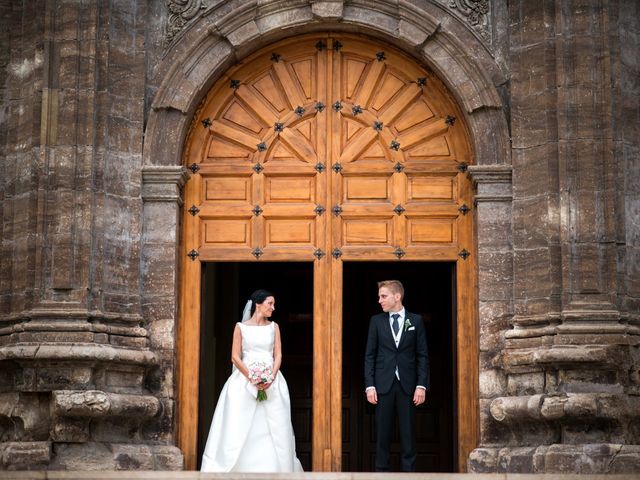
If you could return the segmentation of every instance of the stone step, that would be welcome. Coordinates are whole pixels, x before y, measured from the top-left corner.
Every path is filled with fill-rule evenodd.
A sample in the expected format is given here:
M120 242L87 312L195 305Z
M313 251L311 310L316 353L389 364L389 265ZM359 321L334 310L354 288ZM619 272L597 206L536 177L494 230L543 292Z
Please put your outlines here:
M270 474L266 473L205 473L190 471L177 472L173 471L111 471L107 472L85 471L24 471L4 472L0 471L0 479L31 480L131 480L149 479L158 480L305 480L444 480L596 480L638 480L638 474L604 475L551 474L461 474L439 473L413 473L327 472L281 473Z

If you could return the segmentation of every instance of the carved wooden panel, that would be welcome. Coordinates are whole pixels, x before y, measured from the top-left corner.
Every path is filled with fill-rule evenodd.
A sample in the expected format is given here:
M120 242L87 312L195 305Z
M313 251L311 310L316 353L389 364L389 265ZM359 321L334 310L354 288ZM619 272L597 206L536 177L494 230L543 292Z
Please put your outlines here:
M215 176L208 176L204 182L204 187L203 202L221 202L228 203L236 201L250 203L252 199L251 179L247 177Z
M393 237L393 222L389 219L382 219L377 221L373 219L347 219L343 221L343 241L344 245L371 245L380 244L389 245Z
M304 245L313 246L315 242L315 225L313 219L266 219L266 238L265 243L267 246L288 245Z
M407 241L408 245L440 244L450 244L456 241L456 227L455 218L413 218L409 217L407 220Z
M391 185L389 176L344 176L344 182L343 201L346 202L352 201L356 202L371 201L391 201L390 197L392 185Z
M408 202L435 201L444 201L453 202L457 201L457 175L447 175L427 174L429 175L408 174L407 195Z
M248 219L216 218L202 221L203 231L203 243L209 245L239 246L246 247L250 246L251 234L251 223Z
M288 176L284 177L266 176L265 181L265 203L312 203L316 201L316 179L311 175L307 176Z

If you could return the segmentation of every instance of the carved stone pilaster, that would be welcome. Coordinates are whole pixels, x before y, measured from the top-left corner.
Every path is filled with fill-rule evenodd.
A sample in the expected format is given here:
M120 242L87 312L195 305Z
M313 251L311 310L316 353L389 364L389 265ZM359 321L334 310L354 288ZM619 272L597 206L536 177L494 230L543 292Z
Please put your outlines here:
M480 321L480 351L490 357L497 355L504 345L503 332L507 330L513 309L512 302L513 271L512 232L511 218L512 214L512 205L511 166L503 164L473 165L468 167L468 174L476 186L477 191L474 199L478 241ZM494 372L486 371L484 375L493 378Z

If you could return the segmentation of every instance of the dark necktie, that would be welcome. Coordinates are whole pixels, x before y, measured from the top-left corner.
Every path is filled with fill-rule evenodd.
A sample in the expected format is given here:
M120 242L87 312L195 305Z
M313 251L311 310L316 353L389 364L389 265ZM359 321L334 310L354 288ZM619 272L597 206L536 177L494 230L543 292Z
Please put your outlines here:
M393 320L392 327L395 335L397 336L399 331L399 324L398 319L400 316L401 315L397 313L393 313L392 316Z

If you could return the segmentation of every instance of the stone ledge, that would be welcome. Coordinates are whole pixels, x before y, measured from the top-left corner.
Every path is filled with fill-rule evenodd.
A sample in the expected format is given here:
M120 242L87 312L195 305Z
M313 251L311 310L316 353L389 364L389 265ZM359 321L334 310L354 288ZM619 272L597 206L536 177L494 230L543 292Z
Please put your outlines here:
M186 478L199 472L177 472L183 468L183 455L177 447L169 445L87 443L77 444L42 442L0 442L0 479L7 478L55 478L59 479L72 478L80 479L119 478L125 479L136 478L179 478L181 474ZM13 472L17 470L35 469L36 468L51 469L45 472ZM170 472L163 476L155 470ZM3 470L12 470L12 474L2 473Z
M103 344L66 344L62 343L52 344L29 344L17 344L0 347L0 360L31 361L62 361L66 362L79 361L97 361L118 362L141 365L156 365L155 355L150 350L121 348Z
M0 322L10 322L40 320L45 322L58 321L67 321L90 320L95 321L124 323L131 324L139 323L143 321L142 317L138 314L112 313L95 310L68 308L35 308L37 309L25 310L7 315L0 316Z
M142 420L155 416L160 411L160 402L155 396L145 395L119 394L95 390L80 391L68 390L58 390L53 392L51 409L53 414L65 417L99 417L110 416L138 418Z
M202 473L195 471L152 471L105 472L61 471L31 471L29 472L12 472L10 478L18 480L85 480L89 477L93 480L140 480L145 479L152 480L212 480L216 479L235 480L367 480L383 480L391 478L395 480L449 480L579 480L637 480L637 475L628 474L602 475L552 474L554 475L497 473L490 474L414 473L402 473L396 472L392 474L370 473L360 472L356 473L344 472L314 472L279 474L249 473ZM0 472L0 478L4 478Z
M640 410L640 399L622 394L590 393L567 393L554 395L539 394L535 395L503 397L497 398L492 401L490 407L491 415L496 421L507 424L523 421L556 420L570 420L575 422L588 423L596 419L624 421L628 418L634 418Z
M611 345L600 346L594 345L568 345L530 348L519 348L511 347L507 341L507 346L502 357L503 368L508 372L515 368L522 367L547 368L605 368L615 367L617 370L631 360L625 356L626 352L622 350L617 346Z
M598 480L608 480L637 479L640 471L640 445L602 444L553 444L534 447L480 447L471 452L468 464L469 470L475 474L501 472L506 473L505 479L529 479L527 478ZM543 473L546 475L520 475L524 473Z

